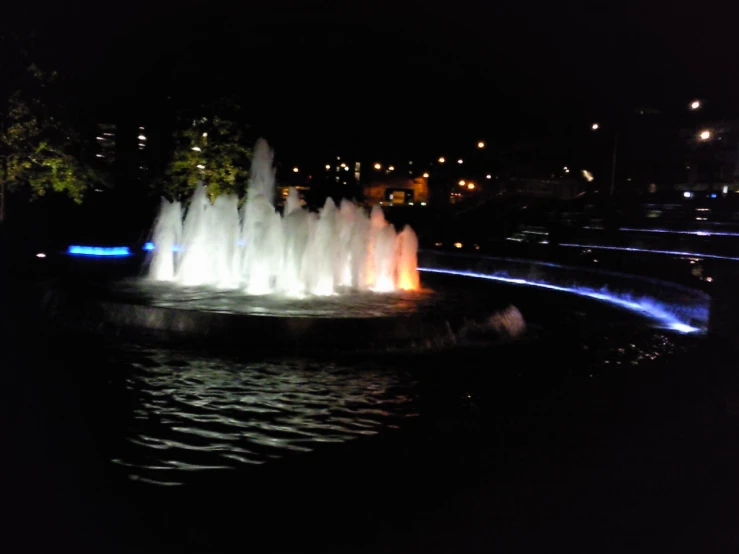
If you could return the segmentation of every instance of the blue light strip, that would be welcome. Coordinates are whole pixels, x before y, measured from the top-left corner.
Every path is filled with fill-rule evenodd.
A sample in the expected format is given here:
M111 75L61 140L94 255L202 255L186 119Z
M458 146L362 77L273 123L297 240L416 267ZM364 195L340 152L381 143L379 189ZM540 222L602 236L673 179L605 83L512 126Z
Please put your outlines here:
M726 260L735 261L739 261L739 257L723 256L719 255L699 253L678 251L651 249L646 249L631 247L603 246L568 243L563 243L559 246L566 247L581 248L618 251L637 252L656 254L677 256L697 258L705 258Z
M623 231L637 232L654 233L679 234L695 235L698 236L722 236L739 237L739 232L721 231L690 230L653 229L622 227L618 230Z
M125 246L111 247L85 246L72 245L67 248L67 254L74 256L105 257L128 257L132 255L130 248Z
M476 273L471 271L461 271L418 267L419 271L484 279L520 285L530 286L573 294L594 299L620 307L647 317L659 323L662 327L685 334L703 332L700 328L694 327L682 321L665 307L653 299L649 298L634 299L626 295L619 295L585 287L566 287L543 282L509 277L500 275Z

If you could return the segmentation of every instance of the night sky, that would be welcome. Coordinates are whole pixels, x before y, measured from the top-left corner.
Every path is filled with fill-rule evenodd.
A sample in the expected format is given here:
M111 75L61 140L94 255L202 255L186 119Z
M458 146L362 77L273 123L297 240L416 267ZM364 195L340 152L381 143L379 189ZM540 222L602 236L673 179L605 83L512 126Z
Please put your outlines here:
M507 0L495 3L465 2L426 3L422 2L265 2L256 8L247 3L236 9L217 2L143 3L139 2L95 3L56 2L41 10L38 5L12 7L11 25L38 33L37 48L74 81L80 94L75 98L93 114L140 113L156 118L158 102L166 95L195 99L220 94L235 94L247 111L255 133L266 135L280 151L293 158L325 155L333 150L381 157L424 154L463 149L480 139L501 147L521 136L569 137L587 127L591 121L617 117L640 105L681 111L693 97L703 98L715 111L733 115L739 97L734 26L737 14L693 5L618 2L594 6L591 2L533 3Z

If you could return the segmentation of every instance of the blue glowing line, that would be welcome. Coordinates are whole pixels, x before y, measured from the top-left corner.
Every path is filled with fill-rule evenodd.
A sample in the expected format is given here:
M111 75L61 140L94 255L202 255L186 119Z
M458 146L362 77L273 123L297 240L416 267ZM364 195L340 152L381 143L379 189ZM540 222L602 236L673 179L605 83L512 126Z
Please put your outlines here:
M739 232L721 231L690 230L653 229L643 229L637 228L623 227L618 230L622 231L637 232L654 233L683 234L701 236L722 236L739 237Z
M675 314L671 313L656 301L650 298L633 299L625 295L619 295L585 287L566 287L543 282L490 274L483 274L470 271L460 271L418 267L419 271L485 279L513 284L522 285L575 294L608 303L648 317L658 322L664 327L684 334L701 332L702 329L689 325L679 320Z
M739 261L739 257L723 256L719 255L667 250L650 249L646 249L631 247L603 246L590 245L567 243L563 243L559 246L568 247L594 249L619 251L638 252L668 255L698 258L708 258L735 261Z
M127 257L132 255L132 254L129 248L124 246L114 247L106 247L88 246L72 245L68 247L67 254L75 256L108 257Z
M476 254L475 259L480 258L495 261L546 267L569 270L584 273L588 273L603 276L609 276L639 281L688 292L693 295L702 295L706 300L710 299L709 295L688 287L671 282L661 280L640 275L636 275L599 268L572 266L549 262L519 258L498 257L485 255L477 256ZM450 256L471 259L469 254L454 252L444 252L443 256ZM423 254L427 250L419 250L419 254ZM437 253L429 251L434 255Z

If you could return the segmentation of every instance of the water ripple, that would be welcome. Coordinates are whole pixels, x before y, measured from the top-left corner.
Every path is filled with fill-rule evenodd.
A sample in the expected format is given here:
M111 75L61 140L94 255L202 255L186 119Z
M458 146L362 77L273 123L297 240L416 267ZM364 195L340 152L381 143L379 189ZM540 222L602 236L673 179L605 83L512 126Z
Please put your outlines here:
M327 443L339 443L399 427L404 419L418 416L412 378L397 370L363 370L331 364L315 365L291 361L256 363L198 357L165 350L129 347L122 358L129 360L121 380L123 386L122 405L129 406L128 415L122 420L123 430L111 456L113 463L139 482L173 485L186 481L186 473L227 470L310 451Z

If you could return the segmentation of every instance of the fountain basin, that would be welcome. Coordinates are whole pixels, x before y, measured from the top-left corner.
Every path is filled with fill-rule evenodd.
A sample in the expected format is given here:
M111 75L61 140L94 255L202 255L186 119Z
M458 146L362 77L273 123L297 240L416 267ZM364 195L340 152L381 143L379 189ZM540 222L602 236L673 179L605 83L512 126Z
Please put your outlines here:
M370 350L454 343L467 324L487 321L490 316L512 304L520 309L525 321L541 327L556 326L563 314L583 314L590 326L600 319L615 324L658 327L680 332L699 333L707 326L710 298L702 292L664 282L605 272L595 272L530 261L421 252L418 259L424 286L421 291L388 293L350 292L324 297L291 298L277 295L249 296L238 290L221 290L205 287L183 287L141 279L125 279L96 285L75 279L64 285L55 286L47 307L64 328L93 333L149 339L186 346L223 347L252 352L302 353L343 350Z

